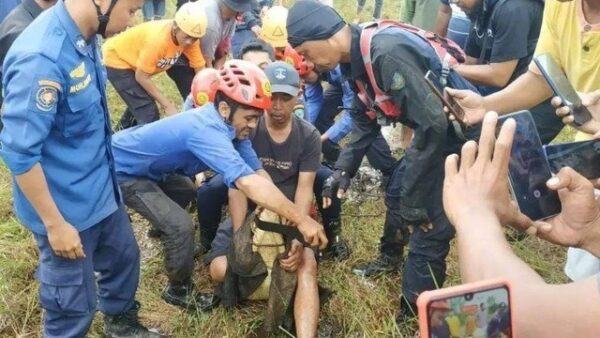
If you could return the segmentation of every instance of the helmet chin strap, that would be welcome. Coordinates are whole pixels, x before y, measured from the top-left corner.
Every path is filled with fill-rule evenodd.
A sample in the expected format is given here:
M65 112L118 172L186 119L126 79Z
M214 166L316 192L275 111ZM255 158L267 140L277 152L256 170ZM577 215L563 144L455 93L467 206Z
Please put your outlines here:
M91 0L94 5L96 9L96 12L98 16L99 25L98 29L96 33L101 35L104 38L106 38L106 31L110 18L111 13L118 0L111 0L111 3L106 13L102 14L100 7L98 4L96 4L95 0Z

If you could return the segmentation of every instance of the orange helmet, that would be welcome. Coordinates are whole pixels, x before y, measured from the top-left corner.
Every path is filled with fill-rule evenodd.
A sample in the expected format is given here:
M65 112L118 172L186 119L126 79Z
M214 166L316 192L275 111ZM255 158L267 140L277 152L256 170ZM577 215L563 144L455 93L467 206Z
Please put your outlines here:
M313 70L313 65L306 62L304 58L293 49L290 44L287 44L284 51L278 51L276 54L276 59L282 61L286 62L294 66L294 67L302 78Z
M196 74L193 80L191 89L191 93L195 108L196 107L200 107L209 102L214 102L216 93L219 89L219 73L216 69L210 68L205 68Z
M247 61L239 60L231 60L226 62L222 68L218 71L220 80L218 90L222 92L224 95L241 104L264 110L269 109L271 105L271 87L267 77L263 71L257 66Z

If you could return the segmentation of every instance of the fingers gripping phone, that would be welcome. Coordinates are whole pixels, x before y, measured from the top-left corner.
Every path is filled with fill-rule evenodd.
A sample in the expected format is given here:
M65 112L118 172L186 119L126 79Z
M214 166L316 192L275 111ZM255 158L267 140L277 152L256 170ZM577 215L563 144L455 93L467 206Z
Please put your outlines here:
M585 105L583 105L581 99L559 66L550 54L542 54L534 57L534 62L542 74L556 96L560 97L564 105L569 107L574 118L574 124L580 126L592 119L592 115Z
M550 169L554 173L558 173L562 167L570 167L588 179L600 178L600 140L584 141L544 146Z
M513 313L511 307L511 299L510 284L503 280L492 280L423 292L419 297L417 301L419 320L420 336L426 338L477 337L510 338L515 337L513 327Z
M466 127L465 118L465 113L461 106L451 96L443 94L444 86L442 86L438 76L432 72L428 71L425 76L425 80L428 85L434 93L442 102L444 106L448 107L449 113L453 115L462 127Z
M533 119L529 111L522 111L506 115L499 118L498 130L503 122L512 117L516 122L516 129L509 162L509 176L511 188L521 212L533 220L541 220L557 214L561 211L561 204L557 192L549 189L546 185L546 181L552 177L549 165Z

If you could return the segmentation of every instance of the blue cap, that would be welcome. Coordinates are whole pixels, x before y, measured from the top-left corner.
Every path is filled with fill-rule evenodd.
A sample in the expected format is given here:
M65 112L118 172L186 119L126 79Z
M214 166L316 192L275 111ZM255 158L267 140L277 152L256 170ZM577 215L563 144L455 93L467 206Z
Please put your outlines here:
M286 62L278 61L269 64L264 70L264 71L268 78L271 86L271 93L285 93L295 97L299 93L301 86L301 79L294 67Z

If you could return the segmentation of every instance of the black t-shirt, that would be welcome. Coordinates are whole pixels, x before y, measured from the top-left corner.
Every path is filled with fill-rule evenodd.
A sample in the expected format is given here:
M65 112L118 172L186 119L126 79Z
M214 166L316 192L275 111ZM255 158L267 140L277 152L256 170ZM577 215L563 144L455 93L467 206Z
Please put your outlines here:
M281 190L288 199L294 201L300 172L315 172L319 169L320 165L321 144L319 131L316 128L305 121L293 116L292 119L292 127L289 137L282 143L276 143L269 135L264 117L260 119L257 127L250 137L254 149L262 163L263 167L269 174L273 180L274 184Z
M543 3L539 0L498 0L487 20L478 19L473 23L465 50L467 55L479 59L483 48L485 35L488 35L483 63L498 63L518 59L518 63L511 77L509 83L528 70L528 66L532 59L540 32L543 13Z

